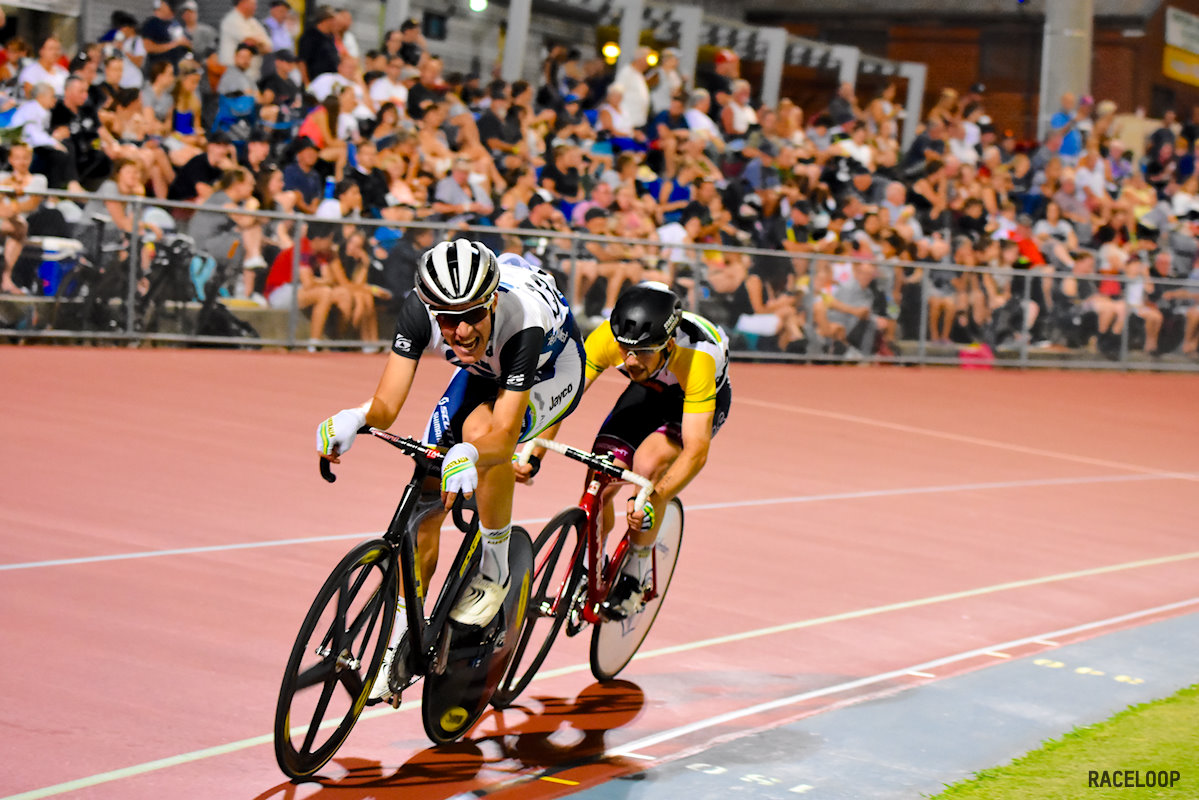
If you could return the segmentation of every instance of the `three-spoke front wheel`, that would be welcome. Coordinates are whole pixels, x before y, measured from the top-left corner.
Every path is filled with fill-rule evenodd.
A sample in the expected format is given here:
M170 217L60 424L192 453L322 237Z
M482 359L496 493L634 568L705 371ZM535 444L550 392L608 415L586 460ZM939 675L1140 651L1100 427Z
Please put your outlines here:
M544 661L569 611L584 569L580 545L587 517L580 508L569 508L558 513L542 530L533 545L534 571L525 619L508 668L492 698L492 705L501 708L508 706L523 692Z
M655 545L654 557L656 596L647 602L640 612L622 620L606 620L594 626L591 644L590 665L594 677L601 681L611 680L631 661L646 637L655 620L670 584L679 554L683 530L683 508L679 499L673 498L665 509Z
M392 552L389 543L379 539L362 543L348 553L330 575L315 598L296 638L281 686L275 717L274 738L276 757L281 770L293 779L309 777L326 764L345 740L362 711L385 651L395 612L397 592L397 571L392 566Z

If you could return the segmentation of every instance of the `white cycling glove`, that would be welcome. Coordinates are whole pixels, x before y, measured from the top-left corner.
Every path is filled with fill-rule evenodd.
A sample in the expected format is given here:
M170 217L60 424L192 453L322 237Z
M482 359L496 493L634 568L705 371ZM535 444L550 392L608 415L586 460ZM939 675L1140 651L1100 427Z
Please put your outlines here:
M640 510L643 514L640 526L640 531L648 531L653 528L656 520L655 510L652 502L648 498L644 505ZM635 498L629 498L629 513L630 515L636 511L635 504Z
M319 425L316 436L316 444L318 452L326 456L332 456L335 452L340 455L346 454L354 442L358 429L365 425L367 407L359 407L339 411Z
M455 493L470 494L474 492L478 484L478 475L475 465L479 456L477 449L469 443L460 443L451 447L444 456L441 481L441 488L443 493Z

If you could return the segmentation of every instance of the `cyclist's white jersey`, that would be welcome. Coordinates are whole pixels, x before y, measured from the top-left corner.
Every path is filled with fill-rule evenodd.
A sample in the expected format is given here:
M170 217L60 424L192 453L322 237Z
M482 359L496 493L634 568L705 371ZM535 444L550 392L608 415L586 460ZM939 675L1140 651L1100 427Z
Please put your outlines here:
M427 346L439 350L450 363L475 375L493 380L508 390L524 391L553 375L555 362L571 340L581 347L581 339L568 304L556 287L553 277L513 253L498 256L500 276L491 334L484 357L475 363L465 364L457 359L451 347L444 340L432 313L413 292L405 299L398 316L392 351L400 356L417 359Z

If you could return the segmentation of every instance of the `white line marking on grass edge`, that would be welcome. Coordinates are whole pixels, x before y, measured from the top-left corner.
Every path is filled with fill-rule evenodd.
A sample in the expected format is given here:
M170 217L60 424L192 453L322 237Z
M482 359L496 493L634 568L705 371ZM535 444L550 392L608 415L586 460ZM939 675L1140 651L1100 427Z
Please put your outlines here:
M686 511L715 510L744 507L838 501L970 491L988 491L1009 489L1179 479L1191 479L1190 475L1146 474L1037 479L871 490L688 505ZM148 551L4 564L0 564L0 572L27 569L87 564L168 556L199 554L380 537L382 532L344 534ZM547 522L550 517L516 520L514 524L527 525ZM442 530L453 530L452 524Z
M1199 557L1199 552L1184 554L1081 571L1010 583L839 614L643 652L633 658L639 660L720 645L824 624L1028 586L1184 560ZM6 797L0 800L35 800L230 753L273 742L273 734L267 734L119 769ZM849 689L916 671L924 671L961 658L972 657L989 651L1066 635L1199 603L1199 597L1188 600L1083 625L1002 644L995 648L987 647L950 657L811 693L791 702ZM589 664L579 664L538 673L534 678L535 682L589 670ZM357 723L393 712L389 707L364 711ZM418 699L402 706L398 713L420 708ZM633 743L626 748L633 752L643 744ZM306 728L292 728L293 736L302 733ZM335 722L326 722L320 728L331 727Z
M884 682L917 671L922 671L988 654L992 651L1014 648L1033 642L1038 639L1065 636L1174 610L1199 603L1198 597L1191 599L1021 639L1007 642L991 647L981 648L945 657L906 668L786 697L715 716L630 742L604 754L608 756L623 756L625 751L634 752L702 730L749 716L799 703L803 701Z

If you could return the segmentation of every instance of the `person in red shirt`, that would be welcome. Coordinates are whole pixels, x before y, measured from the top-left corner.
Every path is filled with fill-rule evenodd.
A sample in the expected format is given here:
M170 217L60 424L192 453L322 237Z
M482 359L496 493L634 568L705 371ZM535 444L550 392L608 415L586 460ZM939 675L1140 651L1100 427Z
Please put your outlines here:
M328 223L311 223L307 235L300 240L300 270L298 286L293 281L294 245L280 252L272 263L265 282L264 293L271 308L287 309L296 301L300 310L311 309L310 344L324 337L324 329L330 311L335 304L341 307L345 290L337 285L332 272L332 263L336 257L334 242L335 225Z

